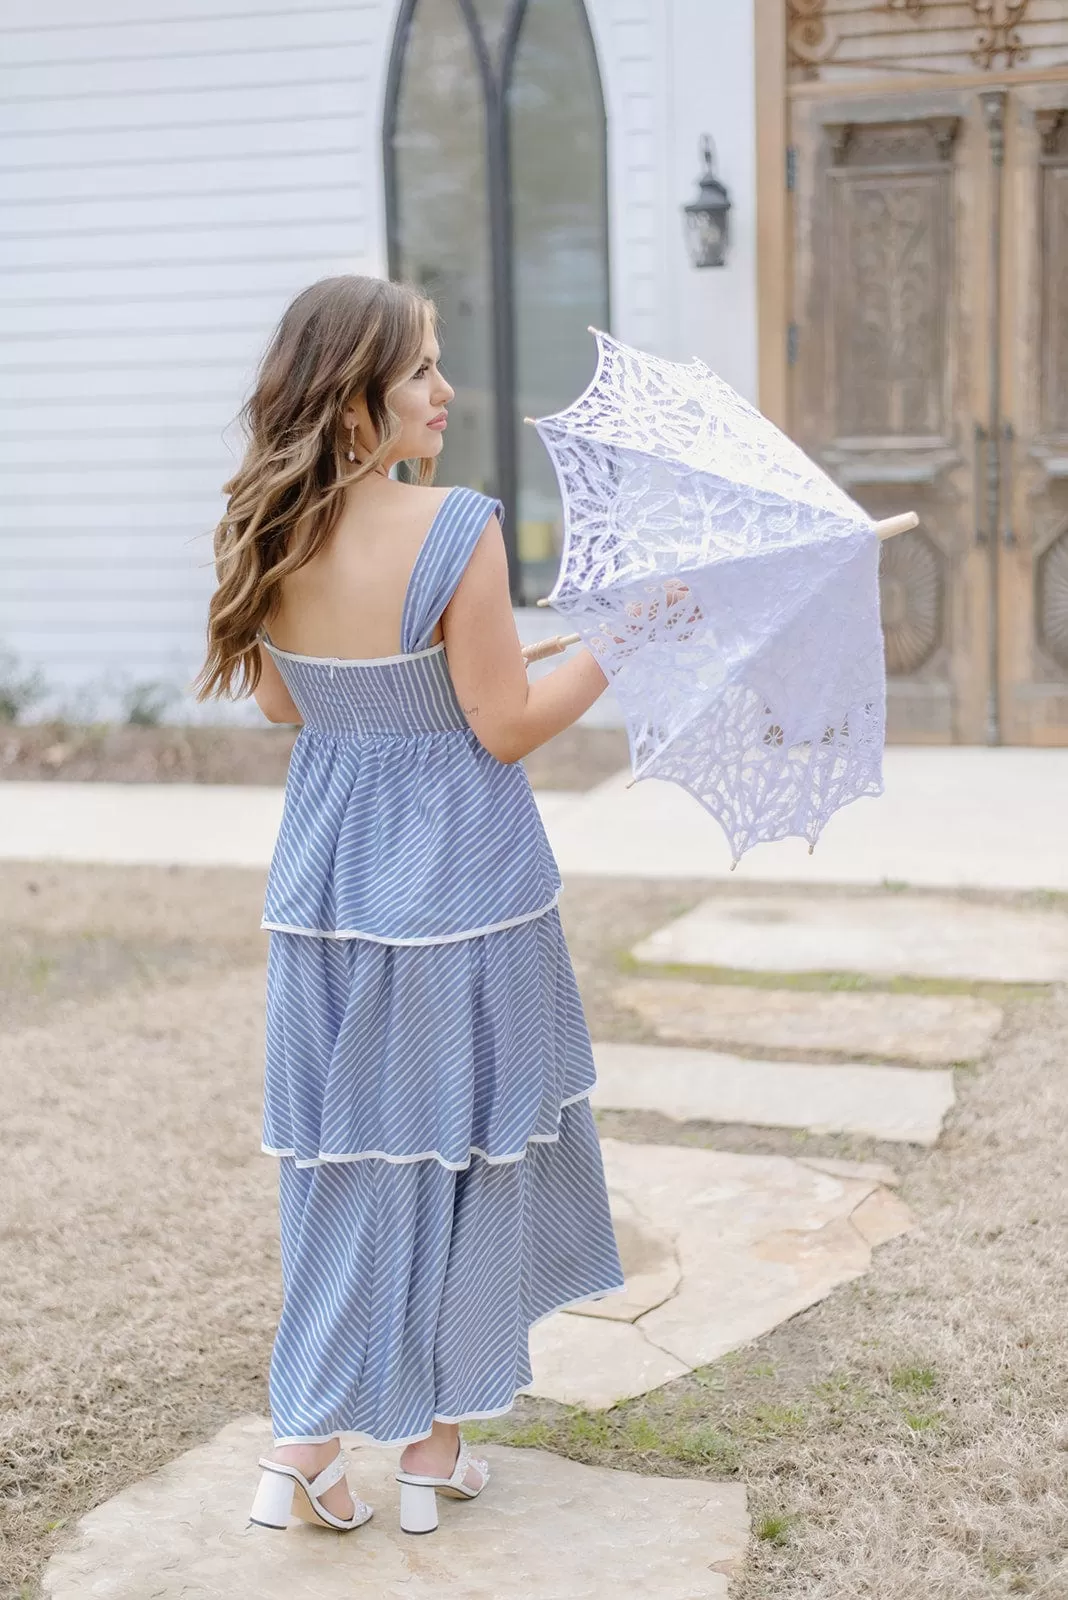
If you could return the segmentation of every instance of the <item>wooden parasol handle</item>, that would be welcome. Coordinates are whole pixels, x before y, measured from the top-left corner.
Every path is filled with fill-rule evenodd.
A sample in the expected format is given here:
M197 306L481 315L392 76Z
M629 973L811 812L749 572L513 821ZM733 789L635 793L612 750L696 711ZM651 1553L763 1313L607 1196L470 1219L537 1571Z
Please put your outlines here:
M879 521L875 523L875 529L880 540L885 540L903 532L911 530L919 525L919 517L914 511Z
M908 512L876 522L874 526L879 539L883 541L902 533L915 528L919 525L919 516L913 512ZM548 598L541 598L536 601L537 607L546 607L550 603ZM568 642L576 642L569 638Z
M528 665L532 663L563 652L567 647L580 642L581 636L577 633L567 635L551 637L526 647L525 652L525 658Z

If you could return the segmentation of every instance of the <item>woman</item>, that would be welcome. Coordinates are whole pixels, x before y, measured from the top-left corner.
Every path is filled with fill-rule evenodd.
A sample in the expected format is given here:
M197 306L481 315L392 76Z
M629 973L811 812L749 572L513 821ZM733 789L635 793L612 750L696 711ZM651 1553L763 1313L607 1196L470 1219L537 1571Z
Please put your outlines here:
M555 904L561 884L520 759L575 721L607 687L603 672L585 651L530 686L511 611L499 502L468 488L430 488L454 392L442 376L433 307L409 286L351 275L313 284L285 312L244 413L250 440L215 538L218 575L198 696L251 691L269 721L303 724L291 756L282 823L267 883L263 927L270 929L263 1149L278 1158L283 1302L268 1379L274 1438L252 1509L252 1521L284 1528L290 1511L335 1529L357 1528L372 1513L348 1492L339 1442L343 1431L400 1447L401 1524L410 1533L437 1527L435 1490L474 1499L489 1475L461 1441L461 1421L504 1413L530 1379L528 1327L562 1306L622 1287L589 1095L595 1080L589 1038ZM418 485L388 476L399 461L418 462Z

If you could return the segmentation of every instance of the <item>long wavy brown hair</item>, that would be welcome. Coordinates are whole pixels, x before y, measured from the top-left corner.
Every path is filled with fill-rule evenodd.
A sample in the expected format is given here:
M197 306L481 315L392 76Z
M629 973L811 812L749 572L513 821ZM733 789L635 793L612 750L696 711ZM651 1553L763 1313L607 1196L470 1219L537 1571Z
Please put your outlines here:
M435 307L409 284L353 275L321 280L299 294L284 313L261 364L253 393L239 415L248 440L240 468L224 487L228 506L213 535L217 587L209 606L207 657L193 685L198 701L226 695L237 699L255 690L261 674L259 635L275 610L283 578L303 566L325 545L343 509L345 491L384 463L401 427L391 404L391 394L417 368L427 327L436 325ZM347 405L363 394L378 441L373 452L353 467L345 458L350 437L341 420ZM422 457L413 476L424 485L434 479L435 459Z

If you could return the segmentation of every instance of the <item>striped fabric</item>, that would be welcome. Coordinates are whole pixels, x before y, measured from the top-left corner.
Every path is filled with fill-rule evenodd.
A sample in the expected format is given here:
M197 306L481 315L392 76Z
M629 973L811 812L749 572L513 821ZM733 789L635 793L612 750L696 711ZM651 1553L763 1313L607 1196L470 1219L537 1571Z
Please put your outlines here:
M561 890L557 870L525 772L519 764L501 764L483 748L467 725L452 686L443 645L425 648L493 510L503 517L501 504L468 488L449 490L425 539L408 585L402 620L402 656L365 662L304 657L267 645L305 722L291 755L283 818L269 873L262 927L393 943L430 943L511 926L550 909Z
M591 1093L595 1072L585 1020L557 909L514 929L425 949L271 935L268 966L267 1037L263 1147L269 1154L293 1156L298 1167L384 1155L397 1162L432 1158L454 1170L468 1166L473 1153L496 1163L519 1160L530 1142L556 1139L561 1106Z
M275 1443L321 1442L350 1432L380 1443L402 1444L429 1435L434 1419L453 1422L502 1414L531 1379L527 1329L562 1305L596 1297L622 1284L605 1193L600 1151L589 1103L585 1100L563 1111L559 1142L532 1146L524 1160L499 1166L477 1161L459 1173L431 1161L399 1166L379 1161L309 1169L282 1162L280 1192L284 1304L270 1363L270 1396Z
M270 930L263 1150L279 1158L283 1308L270 1365L270 1399L276 1443L323 1442L343 1432L393 1444L427 1436L433 1422L500 1414L530 1380L527 1329L560 1306L609 1293L623 1286L589 1097L595 1078L588 1032L556 905L559 877L524 773L489 756L463 721L442 648L425 647L497 502L468 489L449 490L420 552L404 603L401 656L361 663L302 657L270 647L305 720L289 768L284 819L271 868L263 925Z

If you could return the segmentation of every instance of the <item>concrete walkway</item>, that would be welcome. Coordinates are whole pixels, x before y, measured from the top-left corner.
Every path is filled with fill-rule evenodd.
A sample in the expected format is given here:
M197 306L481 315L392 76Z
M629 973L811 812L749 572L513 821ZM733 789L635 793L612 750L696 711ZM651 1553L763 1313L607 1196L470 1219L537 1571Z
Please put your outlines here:
M757 847L731 875L728 849L716 823L693 799L672 785L650 780L628 789L626 772L584 794L539 792L538 801L563 874L868 886L889 882L927 887L1068 891L1068 853L1063 822L1068 813L1068 750L895 747L885 753L885 795L856 802L832 819L812 858L798 839ZM281 812L281 790L231 786L0 782L0 858L120 863L264 866L269 860Z
M1068 855L1064 820L1068 815L1068 750L894 747L885 752L885 795L855 802L833 817L810 858L805 842L793 839L754 848L731 875L729 851L718 825L692 798L673 785L651 779L627 790L628 774L610 780L552 819L551 839L563 872L656 878L693 877L707 880L869 886L890 882L937 888L1068 889Z

